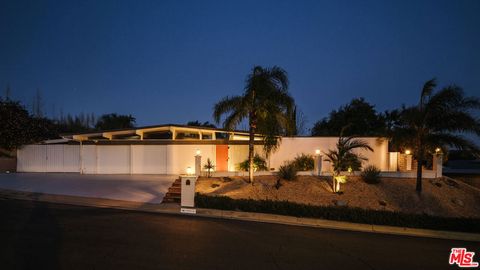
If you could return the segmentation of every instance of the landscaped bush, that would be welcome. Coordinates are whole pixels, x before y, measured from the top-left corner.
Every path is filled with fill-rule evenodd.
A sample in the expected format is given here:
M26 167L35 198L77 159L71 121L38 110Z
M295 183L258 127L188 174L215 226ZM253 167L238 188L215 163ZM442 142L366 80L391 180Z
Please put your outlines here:
M196 207L203 208L211 208L215 209L265 213L285 215L291 216L316 218L370 224L422 228L441 230L445 230L471 232L480 232L480 219L435 217L436 216L410 214L388 211L380 211L358 208L351 208L343 206L317 206L294 203L286 201L261 200L245 199L234 199L223 196L209 196L196 193L195 200Z
M298 171L312 171L314 168L314 159L312 155L310 155L302 153L301 155L297 155L293 161L293 164L297 170Z
M362 180L367 183L370 184L376 184L380 183L380 170L376 167L372 165L369 165L362 171L361 176Z
M257 154L255 154L253 161L254 171L266 171L268 170L265 159L264 159ZM248 159L239 164L238 166L240 170L244 171L248 171L249 169L249 164Z
M206 164L205 163L204 168L207 172L207 177L211 177L211 172L214 170L215 166L210 159L211 158L208 158Z
M279 168L278 174L277 174L280 179L283 179L291 181L296 179L297 175L297 169L294 163L289 162L291 163L286 163Z

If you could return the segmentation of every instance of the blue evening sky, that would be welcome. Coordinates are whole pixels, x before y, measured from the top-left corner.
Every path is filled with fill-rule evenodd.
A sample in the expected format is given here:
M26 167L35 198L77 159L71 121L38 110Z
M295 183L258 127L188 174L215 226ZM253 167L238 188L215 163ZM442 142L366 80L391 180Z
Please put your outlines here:
M11 85L13 97L30 106L37 88L42 92L45 110L50 116L61 109L66 113L77 114L81 112L100 114L114 112L136 116L138 125L169 123L184 123L190 120L210 121L213 104L224 96L241 94L246 75L254 65L270 66L277 65L287 70L291 82L290 90L308 121L308 127L334 109L355 97L364 97L381 111L416 102L423 82L436 76L441 86L454 83L463 87L468 95L480 95L480 1L218 1L46 1L0 0L0 87L2 94L7 84Z

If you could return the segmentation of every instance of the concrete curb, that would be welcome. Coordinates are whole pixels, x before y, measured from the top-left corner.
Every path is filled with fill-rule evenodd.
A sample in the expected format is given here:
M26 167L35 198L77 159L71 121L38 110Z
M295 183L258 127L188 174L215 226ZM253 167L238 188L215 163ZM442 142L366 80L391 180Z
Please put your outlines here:
M197 209L197 214L198 216L250 221L279 224L301 226L319 228L364 232L396 235L444 239L480 242L480 234L459 232L422 229L369 224L354 223L321 219L305 218L258 213L229 211L206 209Z
M433 238L453 240L471 241L480 242L480 234L448 231L442 231L423 229L378 225L354 223L310 218L303 218L288 216L269 214L198 208L196 214L190 214L180 213L180 206L175 204L152 204L115 200L62 195L37 193L0 189L0 199L12 199L36 201L80 206L97 207L153 213L172 214L176 215L205 217L258 222L309 227L375 233L408 236Z

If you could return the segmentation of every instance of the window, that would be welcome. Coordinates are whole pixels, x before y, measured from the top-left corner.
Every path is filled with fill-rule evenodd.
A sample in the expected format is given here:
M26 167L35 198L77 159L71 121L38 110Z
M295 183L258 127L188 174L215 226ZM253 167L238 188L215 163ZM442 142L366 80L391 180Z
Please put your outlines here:
M216 132L216 139L227 139L229 136L229 134L224 132Z
M202 133L202 139L205 140L212 140L212 134L210 133Z
M199 139L199 133L183 132L177 132L176 135L175 139Z

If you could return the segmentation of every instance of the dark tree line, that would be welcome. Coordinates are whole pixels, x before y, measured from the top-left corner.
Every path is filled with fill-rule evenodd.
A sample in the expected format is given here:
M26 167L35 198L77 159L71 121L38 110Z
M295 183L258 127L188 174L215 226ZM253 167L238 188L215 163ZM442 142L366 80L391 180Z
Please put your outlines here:
M311 136L338 136L343 128L343 136L377 136L385 133L387 122L390 112L386 112L385 114L377 113L374 106L365 101L364 98L357 98L352 100L349 104L342 106L337 110L332 110L328 116L315 123L311 131Z
M60 119L50 119L42 115L39 110L30 112L18 101L13 101L7 95L5 99L0 98L0 148L7 150L13 150L25 144L38 142L43 140L60 138L61 134L86 132L100 130L104 130L128 128L134 127L135 123L135 118L130 115L119 115L115 113L102 115L97 120L93 114L88 115L82 114L75 116L68 115L65 117L61 116Z
M47 118L34 116L27 111L24 106L17 101L13 101L9 99L5 100L0 98L0 148L11 150L15 149L22 145L39 141L46 139L58 137L57 128L55 123Z
M186 126L194 126L203 127L216 128L216 125L212 123L211 123L208 121L203 122L203 123L197 120L193 121L191 121L187 122Z

